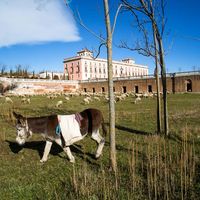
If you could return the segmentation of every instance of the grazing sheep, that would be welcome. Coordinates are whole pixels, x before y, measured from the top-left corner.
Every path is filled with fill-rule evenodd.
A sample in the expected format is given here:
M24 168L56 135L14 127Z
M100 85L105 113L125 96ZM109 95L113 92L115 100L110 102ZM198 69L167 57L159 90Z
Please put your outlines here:
M107 96L105 96L105 100L108 102L109 101L109 97Z
M13 104L13 102L11 98L7 97L6 96L5 101L6 103L10 103Z
M116 96L115 99L116 102L121 101L122 101L123 98L120 96Z
M122 94L121 96L121 100L126 100L124 99L128 96L126 94Z
M149 96L151 98L153 98L154 94L153 96L153 93L149 93L148 97Z
M47 98L52 99L56 98L52 95L48 95Z
M140 99L142 98L138 97L134 100L134 104L136 104L140 102L142 100Z
M137 93L136 95L135 93L136 99L138 97L142 97L142 94Z
M148 98L148 94L146 93L144 93L143 96L144 98Z
M56 107L60 107L63 103L63 101L61 100L56 103Z
M65 99L65 100L69 101L70 99L70 98L66 96Z
M22 98L21 102L23 103L27 103L30 104L30 98Z
M84 104L89 104L91 100L92 101L93 100L89 97L87 97L83 99Z
M95 100L100 101L100 98L95 96L94 99Z

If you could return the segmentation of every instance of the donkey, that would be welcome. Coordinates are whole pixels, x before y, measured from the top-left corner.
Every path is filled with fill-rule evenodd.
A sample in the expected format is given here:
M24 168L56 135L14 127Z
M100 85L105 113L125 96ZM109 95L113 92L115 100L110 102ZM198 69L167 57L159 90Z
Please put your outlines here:
M17 121L16 124L16 142L20 145L25 144L26 140L30 138L34 134L41 134L45 138L46 142L42 158L39 162L46 162L53 142L55 142L62 147L62 148L67 155L71 163L75 163L75 159L70 150L70 145L79 140L83 139L86 135L90 135L92 139L97 142L97 148L95 156L98 159L102 153L105 141L104 137L106 136L107 132L104 122L103 116L101 111L97 109L90 108L78 113L72 115L68 115L74 117L75 121L78 125L77 124L78 129L71 129L75 131L80 132L80 137L76 138L69 143L65 140L65 136L60 128L59 123L59 115L53 115L41 117L28 117L28 118L14 112L13 113ZM67 135L71 125L67 118L63 118L67 121L62 122L70 124L65 134ZM100 135L99 130L101 126L104 138Z

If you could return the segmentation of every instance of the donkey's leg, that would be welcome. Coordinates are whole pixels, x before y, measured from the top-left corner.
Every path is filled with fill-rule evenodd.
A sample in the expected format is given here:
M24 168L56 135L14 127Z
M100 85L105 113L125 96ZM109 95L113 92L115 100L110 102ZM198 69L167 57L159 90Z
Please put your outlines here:
M64 147L63 149L66 153L68 157L70 162L73 163L75 162L75 159L71 152L71 151L69 146Z
M41 158L40 162L46 162L48 158L49 153L52 145L52 141L48 141L47 139L46 143L43 155L42 160Z
M55 142L62 147L64 151L67 155L69 159L70 162L73 163L75 162L75 159L71 152L70 147L66 146L67 147L63 147L61 139L56 139Z
M100 135L99 130L99 129L95 131L91 134L93 135L90 137L98 143L98 145L95 157L98 158L99 158L102 153L103 147L104 147L105 139Z

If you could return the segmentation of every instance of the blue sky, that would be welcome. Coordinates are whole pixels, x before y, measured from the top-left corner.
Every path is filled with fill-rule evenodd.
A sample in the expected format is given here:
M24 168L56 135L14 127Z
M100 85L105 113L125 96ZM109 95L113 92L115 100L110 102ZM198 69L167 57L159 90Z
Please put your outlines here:
M28 70L39 72L43 70L59 71L63 71L63 59L69 57L74 56L76 52L86 47L92 50L97 50L100 43L98 39L93 36L77 23L74 19L70 11L65 5L63 0L1 0L0 3L0 65L4 64L7 65L7 70L11 68L15 69L15 65L21 64L23 66L28 66ZM164 46L166 50L166 67L168 72L183 71L200 70L200 15L199 11L200 7L200 1L196 0L167 0L166 14L167 18L166 32L167 34L164 38ZM85 25L98 34L105 36L104 15L102 0L68 0L70 7L74 10L78 10ZM117 22L113 40L116 45L120 44L120 41L125 41L132 45L139 36L133 25L133 20L131 16L127 14L120 14ZM153 74L154 66L153 59L142 56L135 52L113 46L113 60L120 60L126 57L131 57L139 64L144 64L149 66L149 72ZM111 17L113 17L117 7L117 0L110 0ZM100 57L106 58L106 49L102 48Z

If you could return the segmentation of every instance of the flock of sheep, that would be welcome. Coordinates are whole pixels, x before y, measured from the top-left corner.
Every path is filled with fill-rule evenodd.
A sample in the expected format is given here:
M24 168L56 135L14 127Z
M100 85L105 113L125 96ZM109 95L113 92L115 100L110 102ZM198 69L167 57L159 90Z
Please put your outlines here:
M55 103L55 107L59 108L60 107L63 105L64 101L70 101L71 98L75 96L81 96L83 97L81 101L82 104L87 105L94 101L101 101L108 102L109 100L109 98L107 94L101 93L89 93L78 92L74 93L59 93L55 94L55 93L50 94L46 94L42 95L45 96L49 99L60 99ZM115 103L126 100L129 97L131 97L132 101L132 103L137 104L143 99L141 98L152 98L157 95L156 94L150 93L137 94L131 93L115 93ZM30 104L31 102L31 96L33 95L19 95L20 98L21 96L21 103L24 104ZM5 102L11 104L13 104L12 96L5 96ZM61 99L62 96L62 101ZM64 96L64 100L63 98Z

